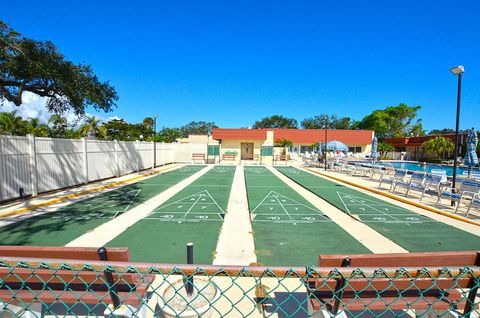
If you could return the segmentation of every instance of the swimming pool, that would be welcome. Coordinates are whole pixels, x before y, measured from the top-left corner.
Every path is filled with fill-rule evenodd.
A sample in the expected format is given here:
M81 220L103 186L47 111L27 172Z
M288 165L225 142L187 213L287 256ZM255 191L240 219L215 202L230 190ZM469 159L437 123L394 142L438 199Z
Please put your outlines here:
M453 176L453 167L444 165L434 164L427 164L424 167L423 163L413 162L401 162L389 161L387 162L376 162L376 164L385 165L389 165L396 169L403 169L411 171L425 171L429 173L433 169L442 169L446 171L448 176ZM465 167L457 167L457 175L462 174L469 169ZM471 171L473 173L480 173L479 168L472 168Z

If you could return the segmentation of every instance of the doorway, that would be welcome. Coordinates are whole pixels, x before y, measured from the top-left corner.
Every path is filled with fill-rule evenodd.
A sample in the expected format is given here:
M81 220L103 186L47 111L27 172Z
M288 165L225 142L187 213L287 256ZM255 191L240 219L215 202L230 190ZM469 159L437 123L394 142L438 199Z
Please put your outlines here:
M254 143L241 143L241 160L253 160L253 157Z

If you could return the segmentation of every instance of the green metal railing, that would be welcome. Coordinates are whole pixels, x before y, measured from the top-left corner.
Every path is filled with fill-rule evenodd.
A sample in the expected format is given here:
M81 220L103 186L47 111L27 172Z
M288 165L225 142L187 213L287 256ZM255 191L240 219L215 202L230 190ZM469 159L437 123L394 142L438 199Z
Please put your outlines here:
M0 257L0 315L22 316L27 314L33 316L96 316L159 317L267 317L349 316L396 316L451 317L455 315L465 317L477 317L480 313L477 295L480 276L480 267L416 268L311 268L210 266L133 263L90 261L86 264L80 261L44 260ZM187 292L186 286L193 283L193 291Z

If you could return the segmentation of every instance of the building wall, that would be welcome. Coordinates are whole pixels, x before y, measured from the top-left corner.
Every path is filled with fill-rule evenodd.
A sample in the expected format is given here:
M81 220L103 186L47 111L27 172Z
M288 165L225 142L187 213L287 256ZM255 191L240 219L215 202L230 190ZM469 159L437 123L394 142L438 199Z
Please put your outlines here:
M348 147L360 147L361 149L361 153L363 154L367 154L371 153L371 148L372 150L371 144L347 144ZM306 146L310 147L313 145L311 144L306 143L304 144L294 144L294 147Z
M213 139L211 135L190 135L186 138L181 138L177 139L177 142L182 143L202 144L209 144L213 145L218 144L218 141Z
M260 151L261 145L265 142L262 140L222 140L221 145L221 154L224 154L230 152L236 152L237 154L236 160L238 164L241 160L241 143L253 143L254 145L253 153L255 157L256 155L260 156ZM262 164L263 163L269 164L266 161L262 160Z

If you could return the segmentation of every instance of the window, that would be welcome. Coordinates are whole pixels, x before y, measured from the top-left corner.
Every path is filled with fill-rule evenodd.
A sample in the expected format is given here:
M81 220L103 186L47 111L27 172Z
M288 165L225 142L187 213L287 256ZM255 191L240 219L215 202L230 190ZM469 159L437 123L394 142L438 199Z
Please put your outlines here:
M359 147L348 147L348 151L354 153L361 153L362 151L361 146L357 146Z
M308 152L312 152L313 151L313 147L311 146L300 146L300 153L302 153L302 154L308 151Z

